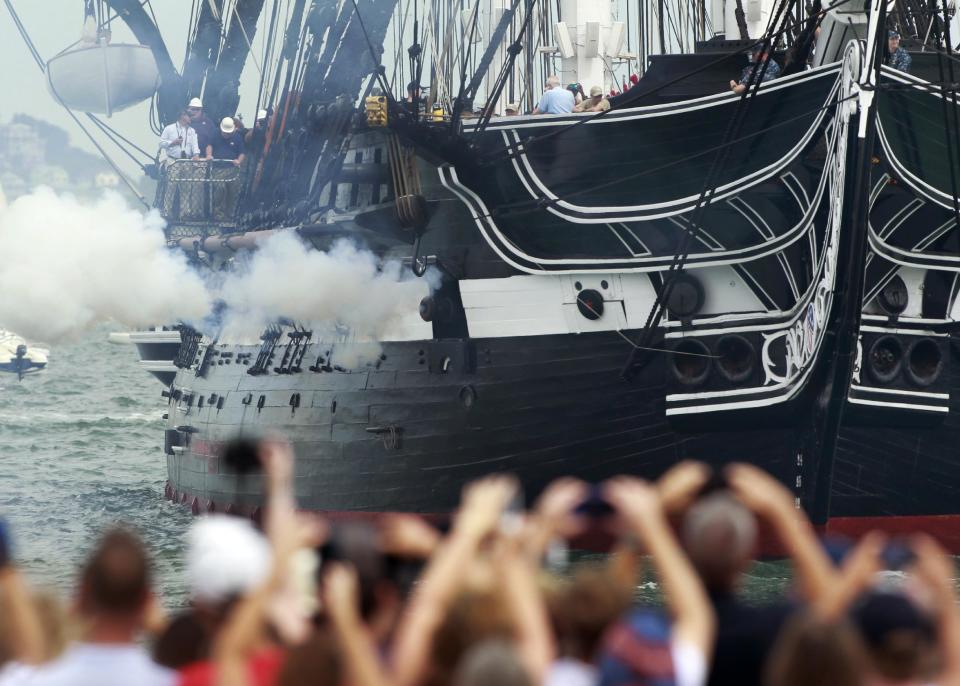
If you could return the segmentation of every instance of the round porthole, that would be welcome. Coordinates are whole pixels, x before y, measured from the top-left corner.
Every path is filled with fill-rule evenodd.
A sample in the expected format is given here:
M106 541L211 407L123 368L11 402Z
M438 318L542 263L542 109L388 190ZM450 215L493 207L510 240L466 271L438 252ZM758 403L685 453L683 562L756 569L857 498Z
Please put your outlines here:
M907 355L907 375L914 384L921 386L928 386L932 384L940 377L943 367L943 356L940 348L934 340L929 338L921 338L910 345Z
M721 374L726 380L736 383L741 382L749 378L755 367L757 355L754 346L745 337L738 335L727 335L720 338L716 345L717 366Z
M703 286L697 278L689 274L682 272L673 276L672 286L665 302L665 306L672 316L679 319L686 319L699 312L703 306L705 298Z
M880 337L873 342L868 351L867 364L870 374L877 382L888 383L894 380L901 370L903 361L903 348L901 343L897 338L888 335Z
M899 275L894 275L883 287L877 296L877 302L886 315L895 316L904 312L909 302L909 296L907 288L903 280Z
M688 386L700 385L706 381L711 371L712 356L706 345L698 340L690 339L679 342L673 349L669 355L669 361L668 365L677 381L682 384Z
M604 310L604 303L602 295L597 291L592 289L589 289L578 292L577 296L577 306L580 313L589 320L597 320L602 317Z

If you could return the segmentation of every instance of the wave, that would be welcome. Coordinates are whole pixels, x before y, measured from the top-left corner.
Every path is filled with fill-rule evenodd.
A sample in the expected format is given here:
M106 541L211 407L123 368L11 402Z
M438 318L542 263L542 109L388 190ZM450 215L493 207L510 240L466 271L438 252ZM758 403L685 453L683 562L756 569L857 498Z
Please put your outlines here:
M60 427L65 426L79 427L105 425L130 425L158 423L162 421L160 410L149 412L136 412L121 414L79 414L55 412L0 412L0 426L14 425L35 427L40 426Z

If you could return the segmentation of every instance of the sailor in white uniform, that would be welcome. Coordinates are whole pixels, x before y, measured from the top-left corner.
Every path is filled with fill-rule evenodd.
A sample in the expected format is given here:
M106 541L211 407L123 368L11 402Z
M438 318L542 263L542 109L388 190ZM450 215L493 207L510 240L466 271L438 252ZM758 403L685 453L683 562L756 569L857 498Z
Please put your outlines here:
M190 116L185 110L179 113L178 120L164 128L160 138L159 146L165 157L161 164L166 165L180 159L190 159L195 160L199 159L200 151L196 131L192 128Z

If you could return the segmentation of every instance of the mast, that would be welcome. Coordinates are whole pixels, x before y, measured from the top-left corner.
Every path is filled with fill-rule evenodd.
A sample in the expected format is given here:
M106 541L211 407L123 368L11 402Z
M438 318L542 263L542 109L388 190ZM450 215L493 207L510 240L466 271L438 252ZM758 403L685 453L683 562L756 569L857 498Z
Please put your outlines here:
M230 17L221 19L229 21L226 39L220 50L215 70L208 75L205 93L207 109L219 116L228 116L236 112L239 101L239 86L240 78L255 36L259 19L264 5L264 0L237 0Z
M184 69L183 78L188 96L200 96L208 71L216 62L219 51L222 28L220 18L223 4L223 0L212 0L200 4L200 10L197 20L195 33L190 44L188 57Z
M555 25L555 31L569 31L569 36L557 35L557 40L561 55L561 68L559 76L562 82L579 82L586 90L595 85L603 87L612 81L605 76L605 60L612 24L612 8L609 0L560 0L560 22Z

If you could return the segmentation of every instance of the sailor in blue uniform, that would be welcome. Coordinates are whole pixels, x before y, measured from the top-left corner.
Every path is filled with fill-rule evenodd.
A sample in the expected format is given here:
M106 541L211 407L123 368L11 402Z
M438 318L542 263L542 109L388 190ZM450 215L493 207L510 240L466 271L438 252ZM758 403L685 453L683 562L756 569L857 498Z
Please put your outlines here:
M888 32L888 48L885 60L886 64L895 69L909 74L912 58L906 50L900 46L900 34L896 31L892 30Z
M751 64L744 68L738 81L730 80L730 89L737 94L743 93L754 78L754 70L762 83L772 80L780 76L781 70L776 61L769 59L769 55L764 49L763 45L755 45L750 52ZM768 64L764 70L764 63Z

